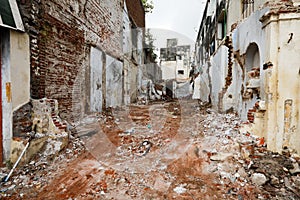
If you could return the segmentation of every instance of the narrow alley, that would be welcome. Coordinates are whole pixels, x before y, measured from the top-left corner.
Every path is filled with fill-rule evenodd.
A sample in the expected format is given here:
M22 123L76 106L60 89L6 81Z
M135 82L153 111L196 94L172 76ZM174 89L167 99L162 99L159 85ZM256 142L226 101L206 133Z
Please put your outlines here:
M300 178L299 157L287 153L282 155L267 151L263 139L242 132L243 124L234 113L219 114L206 106L201 106L196 100L177 100L166 102L160 101L151 103L147 105L134 105L109 110L103 115L92 115L82 120L73 131L68 146L54 157L46 157L38 156L29 163L16 170L12 179L2 186L2 199L123 199L256 199L300 199ZM7 170L0 173L5 174Z
M300 200L300 28L300 0L122 0L0 0L0 199L7 200L162 200Z

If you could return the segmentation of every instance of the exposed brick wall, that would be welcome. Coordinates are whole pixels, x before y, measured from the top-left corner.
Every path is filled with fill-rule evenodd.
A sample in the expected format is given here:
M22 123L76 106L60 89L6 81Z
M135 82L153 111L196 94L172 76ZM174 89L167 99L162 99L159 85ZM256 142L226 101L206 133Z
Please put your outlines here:
M85 100L84 94L86 90L90 89L84 75L89 69L89 52L90 46L97 46L110 55L117 59L122 60L122 24L123 4L123 0L84 0L80 1L70 0L54 0L50 1L44 0L24 0L19 4L26 31L30 36L31 66L31 94L32 98L46 98L58 99L60 115L63 119L72 120L78 119L84 111Z
M144 8L141 2L141 0L126 0L126 4L128 9L129 14L132 20L133 20L137 27L144 28L145 26L145 13Z
M15 111L13 113L13 131L14 137L19 137L26 136L25 134L28 132L30 132L32 128L32 124L31 115L32 107L31 103L27 103Z
M45 81L45 85L40 86L45 92L46 97L58 100L60 113L60 117L67 119L77 116L80 110L75 110L72 106L78 103L78 99L74 99L73 95L79 96L75 93L81 91L73 86L82 65L81 55L84 55L84 32L75 27L71 27L51 16L45 14L44 19L48 22L44 24L39 36L40 58L40 69L41 73L39 78Z

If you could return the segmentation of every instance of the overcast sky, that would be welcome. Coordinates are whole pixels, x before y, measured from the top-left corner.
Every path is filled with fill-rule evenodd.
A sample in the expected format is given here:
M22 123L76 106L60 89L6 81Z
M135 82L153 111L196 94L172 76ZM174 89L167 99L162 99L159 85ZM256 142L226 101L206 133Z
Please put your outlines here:
M206 0L153 0L154 6L153 12L146 14L146 27L153 29L159 29L170 30L176 32L185 36L194 41L195 41L197 35L197 31L199 28L200 22L203 12L205 5Z

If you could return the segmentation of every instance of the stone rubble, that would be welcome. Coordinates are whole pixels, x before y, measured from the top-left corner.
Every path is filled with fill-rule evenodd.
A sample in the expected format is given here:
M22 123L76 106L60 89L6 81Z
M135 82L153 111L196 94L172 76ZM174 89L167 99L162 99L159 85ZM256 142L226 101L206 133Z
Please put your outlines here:
M65 199L188 199L278 199L300 199L300 171L299 167L300 159L298 155L287 149L281 154L268 151L264 140L249 133L240 131L243 124L235 114L218 114L212 109L207 109L195 103L166 103L163 107L153 104L149 107L159 108L155 115L159 117L164 116L165 120L163 127L159 127L161 124L151 120L151 112L147 113L146 106L133 107L129 113L121 109L110 111L103 115L93 116L82 121L78 126L90 125L98 122L103 131L118 139L113 141L117 147L117 161L127 160L132 161L140 160L146 163L135 163L148 169L148 163L153 153L167 146L171 149L173 144L177 150L179 141L186 140L192 143L183 154L171 162L165 162L166 158L160 154L155 158L153 167L143 173L138 173L129 168L118 170L106 165L99 160L95 159L95 155L89 156L90 149L86 149L88 138L96 136L93 129L78 129L76 137L71 136L68 146L54 157L42 152L25 166L17 168L8 182L1 185L1 199L28 199L34 194L41 198L49 199L45 191L53 190L52 194L59 190L65 195ZM169 134L174 131L184 133L184 137L176 140ZM72 180L82 182L81 190L77 191L72 185ZM9 168L1 168L0 177L3 178L9 172ZM135 122L135 126L127 124L125 115ZM181 121L181 126L174 130L174 126ZM77 180L75 176L79 173L83 176ZM62 179L55 179L62 173ZM67 170L69 174L64 174L63 169ZM125 112L122 116L119 112ZM74 194L74 188L78 193Z

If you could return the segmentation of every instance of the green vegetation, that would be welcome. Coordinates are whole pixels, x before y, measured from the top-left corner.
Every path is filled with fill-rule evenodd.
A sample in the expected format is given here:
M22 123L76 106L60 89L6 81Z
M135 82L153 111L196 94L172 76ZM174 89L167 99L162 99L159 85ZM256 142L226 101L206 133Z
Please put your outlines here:
M146 13L151 13L154 7L153 2L152 0L142 0L143 5Z
M155 47L153 43L154 43L155 39L152 34L151 35L150 29L147 29L145 33L145 46L147 54L151 57L150 58L151 62L155 62L157 57L157 56L154 51L155 49Z

